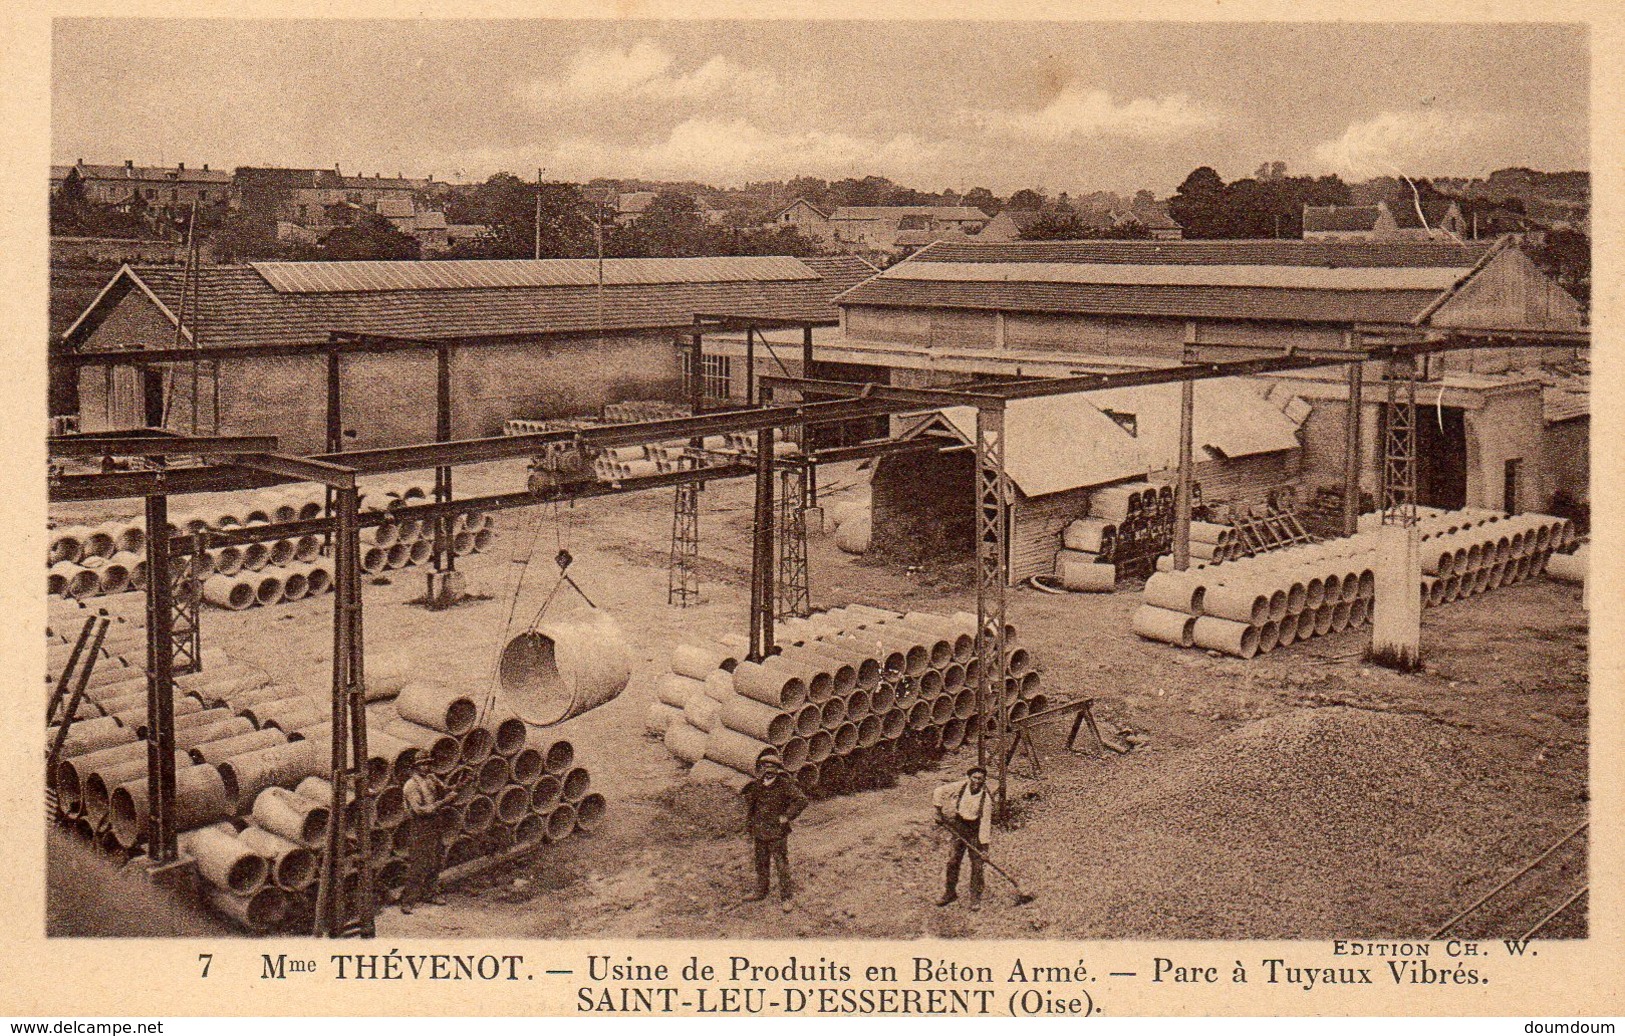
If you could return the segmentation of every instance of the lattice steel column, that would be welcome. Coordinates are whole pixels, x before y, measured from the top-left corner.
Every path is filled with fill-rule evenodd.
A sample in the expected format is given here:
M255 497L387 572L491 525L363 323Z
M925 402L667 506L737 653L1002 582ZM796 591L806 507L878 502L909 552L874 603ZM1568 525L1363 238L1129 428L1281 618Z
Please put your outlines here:
M807 551L806 510L808 506L810 464L800 464L780 469L781 487L778 516L779 548L777 592L777 616L781 619L792 616L807 616L811 610Z
M169 557L171 614L172 673L179 676L202 671L200 611L201 579L197 570L203 551L201 536L195 535L187 539L188 547L184 552L171 553Z
M359 560L358 493L352 488L335 490L334 584L335 588L332 697L331 782L333 801L317 903L316 932L317 936L374 936L375 895L371 851L373 805L367 782L367 738L362 640L362 603ZM353 897L346 894L345 883L351 873L355 879ZM353 801L357 807L353 815L345 808Z
M699 481L679 483L675 488L673 521L668 576L668 603L684 607L697 601L700 591L697 567L699 552L699 495L702 485Z
M977 656L982 663L976 688L978 765L988 766L986 735L990 719L994 725L999 784L999 809L1002 814L1007 774L1005 685L1007 664L1006 637L1006 589L1009 575L1006 542L1009 489L1004 467L1004 412L1001 406L978 408L976 433L977 635Z
M1408 526L1416 524L1416 466L1416 363L1413 357L1389 360L1386 373L1387 389L1385 408L1384 454L1382 486L1382 524Z

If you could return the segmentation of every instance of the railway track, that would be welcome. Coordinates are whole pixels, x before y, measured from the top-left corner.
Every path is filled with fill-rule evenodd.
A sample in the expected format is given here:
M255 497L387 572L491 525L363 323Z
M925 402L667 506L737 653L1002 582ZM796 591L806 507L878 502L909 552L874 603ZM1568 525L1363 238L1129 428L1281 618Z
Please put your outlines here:
M1548 937L1583 937L1586 931L1589 886L1587 869L1589 822L1574 828L1437 929L1430 938L1499 939L1525 940L1543 934Z

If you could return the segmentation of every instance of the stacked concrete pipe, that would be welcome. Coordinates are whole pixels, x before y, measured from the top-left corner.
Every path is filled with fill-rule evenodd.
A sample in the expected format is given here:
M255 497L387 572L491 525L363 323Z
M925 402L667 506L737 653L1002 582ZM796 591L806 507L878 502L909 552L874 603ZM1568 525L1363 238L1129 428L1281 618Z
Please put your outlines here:
M900 768L927 764L976 736L976 685L980 662L975 655L975 618L967 614L898 613L854 605L780 623L775 636L779 651L758 664L742 660L742 643L680 644L673 652L670 671L659 675L644 725L680 760L689 765L692 780L721 780L737 787L750 778L762 753L774 750L810 793L836 794L873 785ZM1027 653L1010 632L1009 680L996 689L1013 720L1044 701Z
M1378 515L1366 515L1355 536L1288 547L1227 562L1200 562L1183 572L1159 571L1147 581L1142 605L1132 617L1133 630L1145 639L1248 658L1303 640L1368 625L1374 605ZM1423 509L1418 522L1421 563L1419 594L1423 607L1434 607L1528 579L1544 570L1554 551L1572 539L1572 524L1564 519L1535 514L1508 515L1484 510L1443 511Z

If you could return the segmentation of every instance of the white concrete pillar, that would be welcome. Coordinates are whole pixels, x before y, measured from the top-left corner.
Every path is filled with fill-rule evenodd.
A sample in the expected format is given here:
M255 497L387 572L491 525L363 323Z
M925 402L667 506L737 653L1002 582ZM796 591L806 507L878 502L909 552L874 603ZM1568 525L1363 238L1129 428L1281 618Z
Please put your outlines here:
M1372 661L1403 672L1413 671L1420 667L1421 577L1418 529L1414 526L1383 525L1378 531L1373 612Z

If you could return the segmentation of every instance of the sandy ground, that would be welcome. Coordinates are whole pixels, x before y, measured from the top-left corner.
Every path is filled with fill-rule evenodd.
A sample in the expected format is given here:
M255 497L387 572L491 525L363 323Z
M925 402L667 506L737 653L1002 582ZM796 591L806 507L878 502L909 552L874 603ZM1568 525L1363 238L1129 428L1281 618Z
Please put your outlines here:
M1587 816L1587 625L1576 588L1539 580L1424 613L1425 671L1407 677L1362 664L1360 634L1318 638L1249 662L1151 644L1128 632L1138 594L1052 596L1015 589L1008 609L1051 694L1094 696L1101 719L1144 740L1130 755L1067 753L1064 723L1041 731L1042 778L1021 770L1011 783L1019 827L996 837L995 857L1038 899L1018 908L995 874L982 910L936 909L945 847L930 823L929 791L968 765L970 749L888 788L814 802L798 824L790 846L801 889L792 912L740 901L751 880L737 802L721 786L684 786L682 766L642 730L654 678L685 633L743 632L747 623L750 485L713 483L701 499L703 602L686 610L666 605L671 491L505 512L494 551L460 561L481 598L439 614L409 603L424 592L421 572L393 573L365 589L367 665L409 665L478 694L489 689L499 646L531 619L557 579L552 555L563 545L577 557L570 574L626 629L641 662L622 697L561 727L612 809L600 831L553 846L453 890L448 906L381 915L380 935L745 937L844 936L1268 938L1424 936ZM326 694L332 609L312 601L239 613L205 612L205 639L293 684ZM904 609L974 609L968 572L899 573L841 554L824 535L810 545L814 605L858 602ZM459 493L508 491L523 483L522 466L503 463L459 472ZM863 475L847 467L822 473L826 504L850 495ZM1547 934L1583 934L1583 917Z

